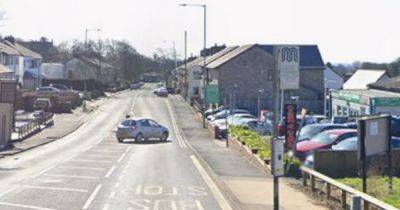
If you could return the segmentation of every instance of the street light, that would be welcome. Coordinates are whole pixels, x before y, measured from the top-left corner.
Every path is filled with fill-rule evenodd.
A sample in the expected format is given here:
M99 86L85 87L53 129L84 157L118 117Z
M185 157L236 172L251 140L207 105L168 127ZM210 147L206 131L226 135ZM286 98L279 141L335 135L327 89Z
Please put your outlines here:
M205 115L204 113L206 105L205 99L206 101L206 96L205 85L209 84L209 73L207 68L206 67L206 27L206 4L191 4L181 3L183 4L179 4L179 6L186 7L190 6L193 7L201 7L203 8L204 16L204 31L203 50L203 67L205 70L206 77L206 81L204 85L203 86L204 91L203 108L203 128L205 128Z
M88 49L88 32L93 31L99 32L102 30L98 28L94 28L96 29L85 29L85 40L84 44L86 49ZM87 75L85 71L84 73L84 96L86 99L87 95Z

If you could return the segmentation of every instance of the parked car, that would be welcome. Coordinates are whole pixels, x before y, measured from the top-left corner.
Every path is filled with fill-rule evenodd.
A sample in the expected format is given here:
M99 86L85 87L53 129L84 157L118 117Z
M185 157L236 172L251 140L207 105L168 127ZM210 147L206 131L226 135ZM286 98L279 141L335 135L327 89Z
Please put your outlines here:
M124 139L131 138L135 139L135 141L141 141L151 139L158 139L162 141L167 141L169 134L169 132L167 128L159 124L153 120L144 118L137 118L135 119L126 119L118 125L116 135L118 142L123 142Z
M224 124L225 126L226 122L228 125L233 125L238 126L243 125L243 121L247 119L256 119L255 116L252 115L247 113L237 113L232 115L231 115L226 118L223 118L212 121L211 122L212 125L217 126Z
M208 120L211 121L224 118L233 114L238 114L243 113L248 114L249 112L250 111L239 109L234 109L234 111L233 109L231 114L231 110L223 110L213 115L207 117Z
M297 143L296 148L297 152L296 155L302 160L304 160L308 154L315 150L322 149L331 149L332 146L348 138L352 137L357 136L357 130L353 129L335 129L331 130L328 130L320 133L309 140Z
M391 135L396 137L400 137L400 117L398 116L392 116L391 119ZM357 129L358 125L357 122L345 122L347 123L343 123L348 127L353 129Z
M139 83L134 83L130 85L130 89L132 90L136 90L141 88L143 86Z
M164 87L160 87L162 88L158 88L153 91L154 93L155 94L162 97L166 97L168 96L168 92L166 88Z
M225 110L225 107L223 106L221 106L215 109L209 109L204 112L205 116L209 116L214 114L223 110Z
M338 129L342 129L348 128L348 126L340 124L322 123L315 123L317 124L312 124L304 126L299 133L298 142L305 141L310 139L319 133L327 130Z
M264 121L266 122L261 122L257 120L250 120L250 119L245 122L245 126L246 126L255 131L259 134L262 135L271 135L273 132L273 126L271 121L269 120Z

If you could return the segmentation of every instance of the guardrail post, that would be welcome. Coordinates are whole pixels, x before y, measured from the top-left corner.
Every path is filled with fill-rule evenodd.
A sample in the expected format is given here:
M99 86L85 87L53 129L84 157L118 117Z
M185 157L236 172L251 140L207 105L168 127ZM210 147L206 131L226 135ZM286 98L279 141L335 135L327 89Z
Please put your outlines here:
M351 210L361 210L361 197L356 195L353 195L352 198Z
M329 199L330 199L331 195L330 197L331 193L331 184L327 182L326 183L326 198Z
M307 173L303 171L302 174L303 186L307 186Z
M315 189L315 178L312 174L311 176L311 189L314 193Z
M341 204L343 209L346 209L347 205L347 199L346 201L347 197L346 194L347 194L345 190L342 190L341 193Z

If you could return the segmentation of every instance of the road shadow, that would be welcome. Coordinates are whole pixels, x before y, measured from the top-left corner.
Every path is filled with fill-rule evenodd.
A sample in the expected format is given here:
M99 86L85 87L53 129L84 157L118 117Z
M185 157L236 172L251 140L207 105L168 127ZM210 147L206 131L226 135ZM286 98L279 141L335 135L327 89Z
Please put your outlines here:
M163 144L172 143L172 141L170 140L165 141L157 140L148 140L136 142L135 140L124 140L126 141L120 143L125 144L136 144L140 145L157 144Z

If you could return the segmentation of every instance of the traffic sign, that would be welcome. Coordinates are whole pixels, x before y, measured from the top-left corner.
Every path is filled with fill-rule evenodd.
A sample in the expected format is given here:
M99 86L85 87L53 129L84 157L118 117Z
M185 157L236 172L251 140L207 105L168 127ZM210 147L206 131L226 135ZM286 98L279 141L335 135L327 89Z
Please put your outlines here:
M288 45L284 45L279 47L278 51L277 66L280 73L280 89L283 90L288 90L299 89L300 79L300 74L299 70L300 62L300 53L299 46Z

